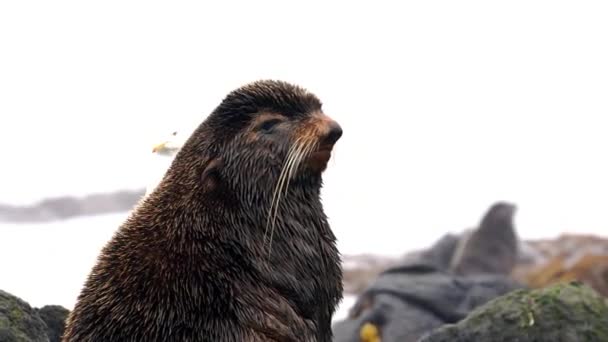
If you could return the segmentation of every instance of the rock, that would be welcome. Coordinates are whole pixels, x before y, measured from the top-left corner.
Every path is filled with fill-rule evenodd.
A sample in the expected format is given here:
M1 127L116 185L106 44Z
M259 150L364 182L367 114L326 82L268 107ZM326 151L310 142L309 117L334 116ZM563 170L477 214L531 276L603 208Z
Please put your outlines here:
M494 274L510 274L516 264L518 256L518 238L513 223L513 218L516 208L513 204L498 202L492 206L485 215L477 229L466 234L460 241L452 257L450 271L457 275Z
M518 290L489 302L473 311L467 318L456 324L447 325L438 329L420 340L420 342L458 342L481 341L558 342L562 341L567 342L603 342L608 341L608 301L600 296L590 288L580 283L569 283L556 285L548 288L537 290Z
M46 325L35 310L22 300L6 292L0 290L0 341L5 342L50 342L46 332Z
M55 305L49 305L38 309L38 313L46 325L46 331L49 338L50 342L60 342L65 328L65 322L70 311L61 306Z
M364 291L350 311L347 319L333 325L335 342L357 342L361 340L361 334L377 331L382 342L400 342L415 341L424 334L446 323L453 323L462 319L474 308L498 296L521 287L503 275L482 275L464 278L438 272L434 267L424 264L416 265L410 264L391 268L381 274L369 288Z

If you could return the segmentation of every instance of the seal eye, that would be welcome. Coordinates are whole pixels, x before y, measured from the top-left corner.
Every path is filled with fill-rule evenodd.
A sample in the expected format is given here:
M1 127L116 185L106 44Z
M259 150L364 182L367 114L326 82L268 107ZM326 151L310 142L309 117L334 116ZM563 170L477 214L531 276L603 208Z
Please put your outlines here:
M276 125L280 123L281 121L280 119L274 118L275 119L270 119L263 122L259 125L259 130L264 133L271 133L272 131L276 126Z

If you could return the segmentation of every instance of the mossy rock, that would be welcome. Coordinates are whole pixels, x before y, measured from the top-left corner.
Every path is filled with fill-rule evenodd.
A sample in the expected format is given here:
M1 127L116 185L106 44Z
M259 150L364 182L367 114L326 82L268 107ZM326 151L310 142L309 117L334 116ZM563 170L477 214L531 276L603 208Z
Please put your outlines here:
M24 301L6 292L0 290L0 341L5 342L50 342L46 332L47 327L36 311L32 308Z
M61 306L55 305L49 305L41 308L37 310L39 314L42 319L46 324L47 328L47 334L49 338L50 342L60 342L65 329L65 322L69 314L68 310Z
M608 341L608 300L600 296L592 289L578 282L553 285L545 289L533 290L517 290L489 302L473 311L467 318L456 324L446 325L436 330L419 341L421 342L460 342L479 341L558 342L604 342Z

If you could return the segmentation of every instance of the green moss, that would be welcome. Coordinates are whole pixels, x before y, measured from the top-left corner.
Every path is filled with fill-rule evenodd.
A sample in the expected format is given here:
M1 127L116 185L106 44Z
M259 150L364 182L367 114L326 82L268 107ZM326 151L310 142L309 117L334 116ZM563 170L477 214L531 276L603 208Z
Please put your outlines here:
M12 321L18 321L22 319L24 315L23 316L23 311L18 307L17 306L13 306L10 311L10 316L9 316Z
M564 341L572 342L581 341L589 342L600 341L608 341L608 306L607 301L596 293L592 289L577 282L566 284L559 284L548 288L530 291L526 290L517 290L489 302L474 311L464 320L455 325L451 325L441 328L422 341L424 342L447 341L508 341L512 340L525 341L549 341L553 342Z
M9 322L8 318L1 315L0 316L0 329L5 328L7 328L9 326Z

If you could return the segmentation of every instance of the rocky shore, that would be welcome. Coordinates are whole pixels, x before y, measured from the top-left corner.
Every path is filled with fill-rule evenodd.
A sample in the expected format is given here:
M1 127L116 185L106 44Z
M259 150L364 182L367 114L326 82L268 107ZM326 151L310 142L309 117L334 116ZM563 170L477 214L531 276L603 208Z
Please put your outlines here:
M563 235L555 239L520 241L513 223L514 206L506 203L497 203L488 210L477 227L458 234L447 234L429 248L406 254L401 258L392 259L368 255L348 256L344 258L345 291L358 297L347 318L334 324L335 342L378 342L501 341L608 341L608 290L608 239L593 236Z

